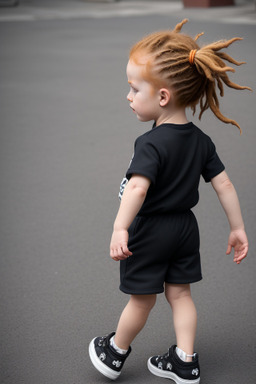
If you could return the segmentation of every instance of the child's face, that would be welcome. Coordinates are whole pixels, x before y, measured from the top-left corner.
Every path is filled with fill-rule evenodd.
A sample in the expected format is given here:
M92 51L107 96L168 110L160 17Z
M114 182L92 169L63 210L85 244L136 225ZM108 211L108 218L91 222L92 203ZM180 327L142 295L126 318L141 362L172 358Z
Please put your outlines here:
M144 122L152 120L157 121L160 112L159 101L159 93L150 83L143 79L142 74L142 70L143 66L135 64L133 61L129 61L127 67L127 74L128 82L130 85L130 90L127 96L131 108L137 116L139 120Z

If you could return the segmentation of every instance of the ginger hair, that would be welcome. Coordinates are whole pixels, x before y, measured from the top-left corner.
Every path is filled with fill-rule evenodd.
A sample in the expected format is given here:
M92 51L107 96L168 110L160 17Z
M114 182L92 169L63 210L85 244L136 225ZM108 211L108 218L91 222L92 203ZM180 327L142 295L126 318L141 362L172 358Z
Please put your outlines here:
M230 123L238 127L241 134L241 128L237 122L224 116L220 111L219 106L219 102L216 91L218 86L220 92L220 96L224 96L224 84L233 89L242 90L246 89L251 90L251 88L246 86L241 86L231 81L226 72L235 72L235 69L227 65L224 60L238 66L245 63L237 61L221 50L228 47L234 42L243 38L236 37L229 40L223 40L211 43L200 48L196 41L203 33L198 34L194 39L187 35L180 32L184 24L189 20L185 18L181 23L177 24L173 31L162 31L153 33L145 37L134 45L131 49L129 58L137 64L143 65L143 76L155 86L169 86L173 92L177 106L192 107L193 115L196 111L196 105L200 105L199 119L201 119L203 113L209 108L219 120L225 123Z

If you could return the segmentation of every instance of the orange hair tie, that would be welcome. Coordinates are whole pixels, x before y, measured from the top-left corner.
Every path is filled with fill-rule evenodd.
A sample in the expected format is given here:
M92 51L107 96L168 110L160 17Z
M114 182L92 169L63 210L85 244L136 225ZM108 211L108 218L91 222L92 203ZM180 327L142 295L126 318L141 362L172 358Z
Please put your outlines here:
M189 56L189 62L192 66L194 64L194 60L196 52L197 52L197 49L193 49L195 50L191 50Z

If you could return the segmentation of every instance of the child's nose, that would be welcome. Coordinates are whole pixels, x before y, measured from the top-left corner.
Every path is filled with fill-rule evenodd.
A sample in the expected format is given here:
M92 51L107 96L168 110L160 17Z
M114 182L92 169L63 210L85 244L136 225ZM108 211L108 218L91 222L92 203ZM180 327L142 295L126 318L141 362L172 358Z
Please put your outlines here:
M130 91L127 95L127 100L130 102L132 102L132 98L131 93Z

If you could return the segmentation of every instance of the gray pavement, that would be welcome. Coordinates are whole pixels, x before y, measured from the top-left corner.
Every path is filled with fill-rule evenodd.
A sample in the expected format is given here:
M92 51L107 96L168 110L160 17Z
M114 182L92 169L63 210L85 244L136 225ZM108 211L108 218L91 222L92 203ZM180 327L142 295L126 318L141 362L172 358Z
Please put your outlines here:
M137 121L126 103L127 84L125 69L129 47L143 35L154 30L172 27L185 16L191 20L183 30L193 35L205 30L202 43L225 37L242 36L245 41L236 43L230 50L237 59L247 61L232 78L255 89L255 15L253 2L241 2L235 7L201 10L183 9L180 2L158 2L157 13L155 2L89 2L74 0L52 1L22 0L18 8L0 8L0 114L1 118L0 139L0 325L0 384L80 384L109 383L90 364L87 350L89 341L95 336L115 329L119 314L128 298L118 290L119 266L108 257L108 249L112 225L118 206L117 196L120 182L131 157L134 139L151 126ZM208 113L198 123L213 139L239 194L250 243L250 251L247 259L239 266L234 265L231 257L225 255L228 232L228 225L214 193L209 185L202 183L200 190L201 200L195 211L200 225L203 281L193 286L193 294L198 310L199 321L196 348L200 355L203 384L254 384L256 375L255 236L256 142L255 117L255 93L226 90L222 110L241 124L244 133L241 137L235 127L223 125ZM169 344L175 341L169 308L161 294L146 327L133 343L133 351L120 378L119 383L161 383L165 380L152 376L147 370L146 361L151 354L165 352Z

